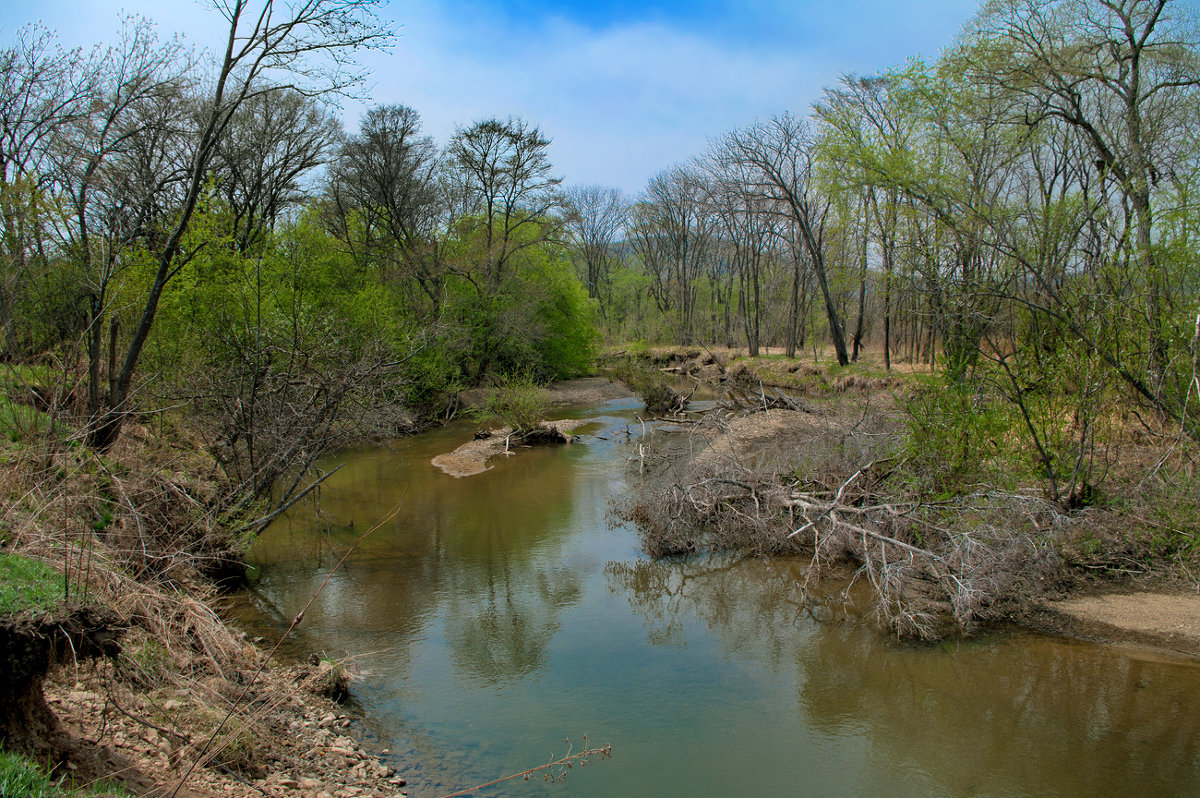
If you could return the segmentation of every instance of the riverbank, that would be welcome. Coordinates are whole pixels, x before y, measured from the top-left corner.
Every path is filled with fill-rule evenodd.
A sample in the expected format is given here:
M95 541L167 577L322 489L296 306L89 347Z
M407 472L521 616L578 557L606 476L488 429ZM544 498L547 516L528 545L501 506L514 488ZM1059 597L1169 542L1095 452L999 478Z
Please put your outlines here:
M1177 656L1200 659L1200 595L1193 592L1159 592L1149 589L1138 593L1114 592L1045 602L1018 619L1023 625L1041 632L1112 645L1141 647ZM1125 586L1111 586L1110 589L1120 590Z
M58 761L57 774L86 780L116 774L137 793L166 794L184 778L179 795L267 795L345 798L402 794L403 786L376 752L355 740L354 714L329 698L345 689L344 675L329 662L285 667L275 662L254 676L266 654L224 623L215 611L220 598L201 570L216 550L216 519L204 516L202 499L214 488L196 475L212 469L186 444L134 427L115 451L101 460L73 446L7 452L6 550L26 552L53 564L74 593L113 607L130 622L117 661L60 666L46 683L45 697L62 727ZM746 530L745 519L754 519L750 549L768 553L802 545L785 534L815 520L797 539L817 534L816 572L838 560L863 565L890 550L890 565L908 565L913 581L899 587L911 617L956 611L952 596L936 594L948 582L934 564L894 556L894 545L872 538L873 551L845 532L864 527L865 508L880 507L927 524L971 522L973 529L999 530L1019 518L1006 550L1000 537L982 540L1006 568L977 571L952 548L937 548L935 537L901 539L899 526L884 531L957 567L950 575L981 580L967 583L968 628L1008 619L1058 634L1150 646L1177 654L1200 657L1200 637L1183 624L1195 604L1179 601L1182 622L1165 608L1196 587L1187 577L1188 561L1156 557L1129 507L1093 506L1071 513L1050 506L1033 491L975 495L972 506L895 501L905 496L885 491L898 468L882 452L895 439L904 382L872 373L809 373L777 359L764 361L775 373L806 381L807 389L776 393L744 363L723 364L719 358L705 365L735 388L724 407L662 427L656 438L683 443L691 453L687 501L700 516L679 515L690 536L667 542L666 553L745 546L747 539L703 540L711 529ZM1137 588L1146 595L1166 585L1175 591L1140 608L1136 627L1116 623L1123 602L1110 598L1075 607L1047 603L1089 591ZM629 394L600 377L554 388L561 404L590 403ZM1006 594L981 601L978 583L1004 575ZM185 775L211 736L224 752ZM668 454L651 451L632 467L652 471L668 461ZM672 502L647 501L651 514L677 507ZM218 734L217 725L232 706L230 720ZM829 524L830 516L843 519L840 531Z
M347 695L348 675L336 662L286 665L268 658L269 640L251 641L220 617L221 591L214 579L234 571L244 544L209 507L218 489L216 470L184 432L170 425L152 427L130 423L117 446L103 455L73 443L66 431L4 443L0 450L3 462L0 552L8 566L27 565L6 571L0 627L6 641L0 671L5 683L5 745L74 790L105 781L136 795L223 796L305 796L309 798L368 798L402 795L403 781L356 738L354 714L337 702Z
M248 670L238 670L166 689L142 690L116 679L106 667L63 667L45 685L46 701L59 720L58 775L67 775L77 786L102 781L119 784L135 795L223 796L245 798L266 796L320 798L391 798L403 794L404 781L354 736L355 716L329 697L331 665L325 662L316 666L272 664L250 684ZM232 707L227 724L219 733L216 728Z
M921 430L940 421L913 416L936 402L936 383L908 369L887 372L871 362L845 368L816 366L775 356L752 359L710 350L655 349L640 355L655 371L723 384L726 398L712 411L666 428L644 459L643 470L670 472L667 482L648 480L622 509L622 517L638 525L645 550L654 556L729 550L751 554L811 556L813 573L843 561L867 578L878 595L878 615L893 634L931 639L966 634L994 622L1014 622L1052 633L1122 644L1140 644L1191 657L1200 656L1200 613L1194 499L1173 486L1186 477L1195 449L1166 430L1149 429L1143 421L1110 426L1102 484L1087 486L1087 494L1052 501L1022 463L1004 454L984 454L966 468L947 457L959 444L936 429Z
M347 669L313 655L315 663L287 664L267 659L272 640L251 640L220 616L221 593L210 577L231 571L227 564L240 560L241 545L207 507L221 486L215 480L216 468L183 426L130 424L115 449L100 455L56 436L14 442L5 448L3 535L0 550L50 566L50 610L66 595L111 610L120 627L113 651L98 663L53 656L40 666L47 671L34 687L48 723L28 739L31 760L80 785L109 779L139 795L301 795L311 798L349 798L402 795L404 783L384 761L387 751L368 751L356 737L355 713L339 703L350 687ZM585 405L630 395L624 387L600 377L553 385L548 391L553 407ZM18 612L0 621L19 626L29 614ZM578 421L558 424L565 436Z

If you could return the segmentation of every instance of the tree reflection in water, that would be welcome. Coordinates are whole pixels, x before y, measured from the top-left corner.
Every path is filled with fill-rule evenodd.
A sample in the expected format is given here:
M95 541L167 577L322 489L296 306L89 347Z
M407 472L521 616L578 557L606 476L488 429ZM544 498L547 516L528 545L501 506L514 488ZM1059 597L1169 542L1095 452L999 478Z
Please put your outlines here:
M1200 717L1194 699L1200 692L1200 669L1194 663L1170 661L1012 630L999 631L978 640L929 645L898 644L872 629L862 611L843 601L842 584L805 589L800 564L712 558L611 563L605 571L610 591L624 595L656 645L686 646L684 629L700 621L731 656L750 657L772 668L793 673L802 723L827 739L860 737L868 755L854 779L867 794L887 794L899 771L924 773L939 794L1040 795L1200 795Z

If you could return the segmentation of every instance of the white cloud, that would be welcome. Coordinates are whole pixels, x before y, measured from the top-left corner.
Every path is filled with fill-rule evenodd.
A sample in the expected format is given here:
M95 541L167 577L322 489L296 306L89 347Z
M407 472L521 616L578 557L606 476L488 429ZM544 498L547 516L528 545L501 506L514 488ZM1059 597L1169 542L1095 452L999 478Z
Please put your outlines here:
M801 54L753 52L657 23L640 23L595 31L558 19L522 30L494 18L453 22L429 12L406 21L403 39L392 56L376 59L376 102L404 102L420 111L430 133L443 142L457 125L489 116L521 115L553 138L556 166L569 182L614 184L633 192L654 172L702 151L708 139L759 117L807 104L821 85L821 70Z
M783 110L802 111L843 72L873 73L918 52L931 57L950 40L974 7L970 0L838 0L738 0L718 22L693 16L669 21L660 10L654 20L588 28L563 17L506 16L507 4L490 0L393 0L387 11L401 26L399 40L392 54L367 54L365 61L374 72L369 93L375 103L403 103L420 111L428 133L444 144L457 126L491 116L520 115L554 139L552 155L559 174L574 183L604 183L637 192L653 173L701 152L710 138ZM41 17L71 45L113 38L120 8L156 19L164 36L182 29L190 42L212 49L219 46L223 33L219 16L185 0L91 0L44 0L35 7L0 1L0 31L9 34L30 19ZM344 116L347 127L356 127L363 106L348 102Z

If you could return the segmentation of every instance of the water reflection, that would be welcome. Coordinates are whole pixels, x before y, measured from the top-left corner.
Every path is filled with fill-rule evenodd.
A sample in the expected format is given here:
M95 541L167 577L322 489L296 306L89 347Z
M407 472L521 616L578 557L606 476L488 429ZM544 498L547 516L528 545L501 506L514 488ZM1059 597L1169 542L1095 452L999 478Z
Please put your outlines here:
M608 528L604 515L626 472L625 426L635 408L609 404L596 412L595 438L580 446L527 451L476 477L455 481L428 463L470 436L471 426L452 427L382 449L350 453L321 496L321 521L306 513L271 529L254 551L264 571L257 590L276 614L265 622L277 629L307 601L335 562L374 521L400 505L397 517L359 544L306 616L301 650L358 656L367 676L354 689L416 795L441 794L539 764L584 733L615 746L614 759L573 773L566 785L510 784L496 795L655 796L791 795L842 796L1200 795L1199 668L1139 659L1101 648L1018 634L941 647L905 647L882 638L841 595L841 585L804 589L800 562L706 559L648 562L637 554L632 530Z
M465 676L491 681L524 676L544 665L547 645L559 626L558 613L579 599L581 578L578 571L555 564L573 511L575 468L546 468L551 450L529 450L483 475L456 480L428 464L430 459L469 436L470 427L462 425L398 443L394 447L343 454L344 467L328 481L320 500L321 528L314 530L313 513L296 513L269 531L255 548L254 556L264 575L257 588L287 618L319 587L331 565L353 546L354 550L306 616L306 631L345 653L379 650L383 641L391 652L384 665L399 676L407 669L411 645L427 638L434 618L443 618L444 628L437 631L451 648L453 665ZM396 509L393 521L363 538L371 523Z
M854 618L853 605L843 611L840 591L809 592L802 589L793 565L694 559L689 561L617 563L606 569L611 590L624 595L645 624L650 642L682 645L681 630L698 618L731 656L751 656L778 669L794 671L798 707L809 727L828 739L859 738L866 746L857 767L852 794L894 795L922 782L929 795L1200 795L1200 669L1193 664L1124 654L1095 646L1017 632L998 633L985 640L932 646L888 645Z

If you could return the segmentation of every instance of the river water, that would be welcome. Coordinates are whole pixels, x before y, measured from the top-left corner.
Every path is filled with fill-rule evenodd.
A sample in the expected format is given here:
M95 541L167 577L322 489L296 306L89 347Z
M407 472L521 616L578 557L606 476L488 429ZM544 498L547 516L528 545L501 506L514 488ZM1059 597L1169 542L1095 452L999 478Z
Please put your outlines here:
M835 589L804 593L802 562L707 559L651 562L639 553L632 529L608 525L607 508L637 471L628 466L640 432L634 400L615 400L574 413L589 420L578 445L525 450L476 477L453 479L431 466L429 460L467 440L475 425L456 424L385 447L343 453L320 499L321 520L308 508L266 531L252 554L262 572L242 607L261 634L277 633L318 588L332 565L377 521L398 507L397 516L361 541L310 608L290 651L351 658L361 677L352 688L374 743L407 781L410 796L438 796L544 763L584 744L612 744L612 758L572 769L562 783L544 783L541 774L478 791L478 796L1042 796L1200 796L1200 669L1196 663L1010 630L995 631L977 640L930 646L899 644L876 631Z

